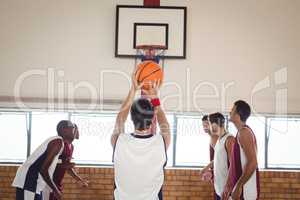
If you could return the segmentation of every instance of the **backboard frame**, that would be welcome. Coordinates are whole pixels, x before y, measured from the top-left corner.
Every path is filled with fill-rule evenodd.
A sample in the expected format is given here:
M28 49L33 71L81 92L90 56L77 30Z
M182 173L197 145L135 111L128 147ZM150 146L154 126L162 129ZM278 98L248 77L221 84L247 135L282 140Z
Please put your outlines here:
M169 25L166 23L134 23L134 28L133 33L134 31L133 42L133 47L135 50L137 46L138 46L140 45L136 43L137 37L137 27L139 26L143 26L164 27L165 29L165 43L162 45L165 46L167 50L168 49L169 37L168 39L169 31ZM145 44L148 45L157 45L155 44ZM141 45L145 45L144 43Z
M170 11L175 10L181 11L183 12L183 16L182 23L183 21L182 39L181 37L182 42L178 43L183 48L180 48L180 54L176 55L168 55L168 51L165 56L164 54L162 57L164 59L186 59L186 47L187 25L187 7L168 6L152 7L137 6L129 5L117 5L116 10L116 17L115 38L115 57L124 58L136 58L139 56L134 53L136 51L132 51L132 53L123 53L119 51L119 32L120 10L124 8L127 9L132 9L130 8L137 9L155 9L157 12L157 9L170 10ZM133 30L134 28L134 23L139 24L167 24L163 22L159 23L155 22L156 21L148 22L138 22L138 21L133 23ZM170 39L168 34L167 38L167 46L170 47ZM168 28L168 33L171 31L169 25L168 25L167 30ZM135 46L134 42L132 42L130 46L131 47ZM135 41L134 37L132 41ZM134 47L133 50L135 50Z

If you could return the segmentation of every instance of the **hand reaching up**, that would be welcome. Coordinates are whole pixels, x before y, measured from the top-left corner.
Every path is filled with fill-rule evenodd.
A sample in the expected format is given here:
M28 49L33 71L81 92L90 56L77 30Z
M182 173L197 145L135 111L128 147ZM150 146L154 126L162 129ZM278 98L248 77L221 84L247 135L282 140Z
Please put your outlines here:
M158 92L160 83L158 82L154 82L150 84L149 85L149 89L147 90L143 90L144 95L148 98L151 99L158 98Z

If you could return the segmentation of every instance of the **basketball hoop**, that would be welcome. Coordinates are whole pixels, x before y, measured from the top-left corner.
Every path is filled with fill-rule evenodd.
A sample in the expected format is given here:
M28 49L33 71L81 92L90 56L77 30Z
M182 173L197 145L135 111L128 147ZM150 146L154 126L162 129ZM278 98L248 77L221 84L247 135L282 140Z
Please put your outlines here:
M163 50L161 49L166 50L167 48L167 47L163 45L139 45L134 48L139 49L154 49Z
M165 51L167 48L166 46L162 45L139 45L135 47L136 51L137 58L138 58L142 61L150 60L154 61L159 64L161 58L164 58ZM163 65L162 66L163 68Z
M139 45L135 47L137 56L135 60L135 66L137 66L137 59L139 59L142 61L151 60L159 64L162 57L162 64L160 65L163 71L164 69L164 60L165 50L167 50L167 47L162 45ZM156 123L157 125L157 118L155 114L152 121L152 124L150 132L153 134L156 134L156 130L157 128ZM141 90L141 95L143 98L144 94Z

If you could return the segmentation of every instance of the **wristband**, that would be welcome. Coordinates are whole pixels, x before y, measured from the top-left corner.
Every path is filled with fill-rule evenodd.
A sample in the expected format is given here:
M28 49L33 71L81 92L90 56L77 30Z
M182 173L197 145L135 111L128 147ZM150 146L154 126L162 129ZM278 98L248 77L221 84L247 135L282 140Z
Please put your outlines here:
M154 107L160 106L160 102L159 98L155 98L151 100L151 103L153 106Z

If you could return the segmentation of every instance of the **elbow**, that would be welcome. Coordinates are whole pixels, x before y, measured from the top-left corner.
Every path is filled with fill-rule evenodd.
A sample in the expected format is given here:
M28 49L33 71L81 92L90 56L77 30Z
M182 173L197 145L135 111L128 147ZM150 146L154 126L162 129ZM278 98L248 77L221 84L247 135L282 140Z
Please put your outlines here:
M72 175L72 169L68 169L67 172L69 175Z
M169 130L163 130L163 132L162 130L160 134L165 138L167 137L167 138L171 137L171 134Z
M43 178L47 177L48 174L48 170L44 167L42 167L40 171L40 173Z
M257 167L258 169L258 163L256 159L253 161L253 165L254 171Z
M50 177L49 172L49 168L50 166L46 163L45 163L41 166L40 171L40 175L41 173L42 177L46 178L44 177Z
M257 159L252 159L254 160L250 160L248 164L250 169L252 170L250 171L254 171L253 172L257 169L258 165Z
M166 135L170 135L170 126L168 122L166 122L160 125L161 132L165 134Z

